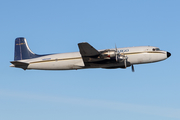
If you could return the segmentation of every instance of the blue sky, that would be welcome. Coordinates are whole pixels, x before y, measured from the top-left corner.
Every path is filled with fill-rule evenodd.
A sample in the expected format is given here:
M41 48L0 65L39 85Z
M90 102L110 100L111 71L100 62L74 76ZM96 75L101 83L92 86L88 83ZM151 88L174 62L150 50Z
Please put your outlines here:
M180 120L180 85L179 62L180 28L180 1L176 0L171 1L165 0L153 0L149 1L139 0L114 0L110 1L106 0L93 0L89 1L79 0L69 0L65 1L61 0L31 0L27 1L21 0L2 0L0 6L0 38L1 42L0 49L1 54L0 83L0 119L5 120L25 120L40 119L47 120L51 119L56 120L62 119L63 120L108 120L110 119L117 120L121 119L126 120L157 120L161 119L166 120ZM163 50L171 52L172 56L168 59L164 61L156 63L140 65L135 65L135 72L131 73L131 68L123 69L93 69L65 71L53 71L23 70L9 67L10 63L14 57L14 41L16 37L25 37L32 51L38 54L72 52L79 51L77 44L80 42L88 42L97 49L115 48L115 44L119 47L139 46L146 45L156 46Z

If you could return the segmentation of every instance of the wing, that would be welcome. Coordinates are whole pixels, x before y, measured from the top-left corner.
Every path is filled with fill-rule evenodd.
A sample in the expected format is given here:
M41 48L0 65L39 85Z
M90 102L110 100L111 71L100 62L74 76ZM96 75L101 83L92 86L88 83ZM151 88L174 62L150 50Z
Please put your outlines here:
M88 55L88 57L92 56L96 56L100 55L99 51L98 51L88 43L86 42L82 42L84 43L80 43L78 44L80 52L83 57L87 57Z
M105 60L105 59L98 57L102 54L100 52L93 47L88 43L86 42L82 42L84 43L80 43L78 44L81 56L82 56L84 63L86 67L96 67L100 65L97 65L97 63Z

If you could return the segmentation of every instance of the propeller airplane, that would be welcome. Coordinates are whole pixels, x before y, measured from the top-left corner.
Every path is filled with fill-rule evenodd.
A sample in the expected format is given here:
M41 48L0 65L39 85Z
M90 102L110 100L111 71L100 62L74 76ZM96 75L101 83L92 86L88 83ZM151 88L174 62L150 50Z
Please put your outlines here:
M114 49L110 49L98 50L96 49L88 43L86 42L78 43L79 51L79 52L64 53L54 54L39 55L32 52L29 47L25 38L21 37L15 39L14 61L11 61L11 63L10 67L14 67L21 68L25 70L29 69L46 70L73 70L91 68L103 68L107 69L122 68L132 67L132 71L134 72L134 65L139 64L151 63L161 61L166 59L171 56L171 52L163 51L156 47L150 46L129 47L123 48L118 48L117 49L116 44Z

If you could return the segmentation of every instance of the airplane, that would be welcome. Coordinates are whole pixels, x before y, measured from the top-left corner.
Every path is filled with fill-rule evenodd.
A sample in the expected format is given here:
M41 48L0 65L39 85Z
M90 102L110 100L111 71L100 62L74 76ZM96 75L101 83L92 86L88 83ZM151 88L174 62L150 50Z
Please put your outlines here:
M160 50L158 47L148 46L130 47L122 48L118 48L117 49L116 44L114 49L110 49L98 50L96 49L88 43L86 42L78 43L79 51L79 52L62 53L56 54L51 54L39 55L32 52L27 43L27 40L23 37L19 37L15 39L15 44L14 61L11 61L12 64L9 66L12 67L21 68L25 70L33 69L42 70L73 70L91 68L103 68L108 69L123 68L132 67L132 71L134 72L134 66L132 65L150 63L161 61L166 59L171 56L170 52Z

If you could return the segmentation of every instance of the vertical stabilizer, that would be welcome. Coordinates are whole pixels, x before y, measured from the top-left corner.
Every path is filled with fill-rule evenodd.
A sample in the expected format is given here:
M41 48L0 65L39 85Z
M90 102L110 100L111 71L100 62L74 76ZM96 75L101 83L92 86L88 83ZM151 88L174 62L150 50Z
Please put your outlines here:
M38 57L38 55L34 54L30 49L25 38L21 37L17 38L15 40L15 50L14 57L14 61L26 59L29 59Z

